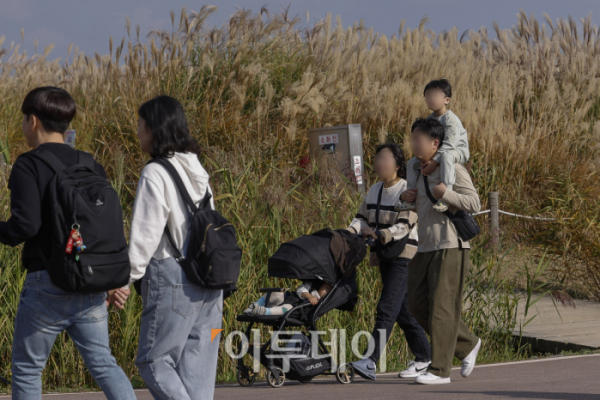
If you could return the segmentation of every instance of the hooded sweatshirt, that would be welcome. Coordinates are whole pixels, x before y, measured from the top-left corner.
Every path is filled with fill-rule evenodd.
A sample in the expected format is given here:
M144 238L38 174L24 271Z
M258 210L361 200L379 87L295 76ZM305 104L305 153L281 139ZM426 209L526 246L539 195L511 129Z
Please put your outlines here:
M166 226L168 226L176 246L182 254L186 253L188 236L191 220L191 214L168 171L162 166L156 163L150 163L143 169L138 186L134 206L129 245L129 254L131 266L130 284L142 278L151 259L163 260L174 256L174 251L164 232ZM173 157L168 159L179 173L193 201L197 204L203 199L207 191L212 194L209 184L209 175L200 163L196 154L188 153L174 153ZM214 210L214 201L211 197L210 204Z

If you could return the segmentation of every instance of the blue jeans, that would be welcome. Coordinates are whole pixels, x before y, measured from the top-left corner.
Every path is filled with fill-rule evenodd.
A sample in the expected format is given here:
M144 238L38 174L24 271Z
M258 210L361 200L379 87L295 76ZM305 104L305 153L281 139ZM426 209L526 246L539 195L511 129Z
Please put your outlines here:
M105 301L107 293L76 294L63 291L52 283L46 270L28 274L22 291L16 317L12 353L12 398L18 400L30 400L41 399L42 385L41 376L56 338L62 331L66 331L79 351L90 372L109 400L136 400L131 383L112 355L109 345L108 322L108 313Z
M211 342L211 329L220 329L222 325L223 291L206 289L189 282L183 270L174 258L163 260L151 259L142 282L142 296L143 306L138 353L136 361L140 375L155 399L198 400L213 399L216 376L219 342L219 334Z

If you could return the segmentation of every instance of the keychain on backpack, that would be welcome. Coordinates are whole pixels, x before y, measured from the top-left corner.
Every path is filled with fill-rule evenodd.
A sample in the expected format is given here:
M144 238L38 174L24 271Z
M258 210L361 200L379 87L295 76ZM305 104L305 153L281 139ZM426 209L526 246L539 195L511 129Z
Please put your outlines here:
M72 232L70 233L65 252L67 254L72 254L73 248L73 241Z
M83 252L86 248L86 247L83 242L80 231L79 230L79 225L73 225L73 229L71 233L71 236L73 240L73 244L77 251L79 253Z
M84 244L79 230L80 226L78 224L74 224L72 227L65 252L68 254L72 254L73 248L74 246L78 253L82 252L87 248Z

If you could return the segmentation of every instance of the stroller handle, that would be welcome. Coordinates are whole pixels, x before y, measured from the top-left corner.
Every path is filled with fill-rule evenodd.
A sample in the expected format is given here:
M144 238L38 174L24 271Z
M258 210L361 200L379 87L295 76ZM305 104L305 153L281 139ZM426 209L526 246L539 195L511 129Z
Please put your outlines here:
M358 234L354 235L360 238L360 239L364 239L366 243L367 247L370 247L374 245L375 239L374 240L372 236L369 236L365 238L360 234Z

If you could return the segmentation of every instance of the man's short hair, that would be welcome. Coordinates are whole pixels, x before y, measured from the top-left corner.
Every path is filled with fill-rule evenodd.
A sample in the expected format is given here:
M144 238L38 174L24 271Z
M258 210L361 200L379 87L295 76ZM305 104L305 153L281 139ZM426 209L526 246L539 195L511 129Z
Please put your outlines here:
M442 146L445 137L443 125L437 120L433 118L417 118L413 124L412 123L411 132L413 132L416 130L420 133L430 136L432 140L439 140L439 144L438 149Z
M436 89L440 90L444 93L446 97L451 98L452 96L452 89L450 84L448 80L446 79L441 79L437 80L433 80L428 83L425 87L424 92L423 90L423 94L424 96L426 92L431 89Z
M64 133L73 119L76 113L76 105L74 100L68 92L58 87L47 86L34 89L27 94L23 102L21 109L22 113L28 117L34 115L39 119L44 129L49 132L53 132Z

